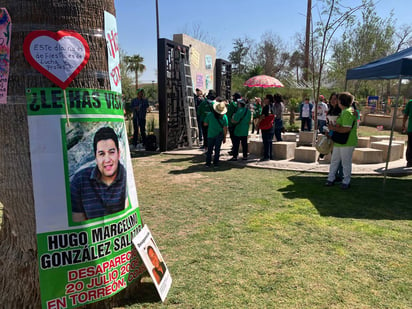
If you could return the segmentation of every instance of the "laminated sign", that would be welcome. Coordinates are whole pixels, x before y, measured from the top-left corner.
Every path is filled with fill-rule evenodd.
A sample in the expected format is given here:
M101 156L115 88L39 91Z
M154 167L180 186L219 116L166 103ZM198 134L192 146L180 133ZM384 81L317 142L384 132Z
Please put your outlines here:
M10 52L11 30L11 26L12 26L10 17L7 10L4 8L0 8L0 104L4 104L7 103L7 94L8 82L10 63Z
M132 240L142 228L136 189L128 145L120 93L105 90L70 88L31 88L26 90L32 171L36 221L41 299L43 308L72 308L101 300L110 297L124 289L143 274L146 269L133 245ZM64 90L67 95L67 102L64 101Z

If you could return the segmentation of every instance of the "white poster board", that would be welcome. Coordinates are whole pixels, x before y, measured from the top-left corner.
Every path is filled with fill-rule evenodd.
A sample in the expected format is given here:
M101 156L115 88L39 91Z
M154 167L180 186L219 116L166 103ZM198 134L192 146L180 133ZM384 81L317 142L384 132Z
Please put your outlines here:
M120 67L120 56L118 42L118 36L116 20L115 16L105 11L104 13L105 29L105 36L107 44L108 58L108 64L111 90L122 94L121 80Z
M144 225L143 229L133 238L133 242L154 283L157 290L163 303L166 298L169 291L172 283L172 279L169 272L165 262L155 242L147 225Z

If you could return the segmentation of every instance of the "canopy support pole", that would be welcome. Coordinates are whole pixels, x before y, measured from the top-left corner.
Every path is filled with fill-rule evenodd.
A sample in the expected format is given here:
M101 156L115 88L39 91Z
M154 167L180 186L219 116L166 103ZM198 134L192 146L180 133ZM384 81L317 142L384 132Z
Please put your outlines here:
M398 92L397 96L393 113L392 123L391 127L391 131L389 143L389 147L388 149L386 163L385 167L383 184L385 185L386 181L388 166L388 165L390 158L392 142L393 138L394 128L396 122L397 114L397 108L400 96L402 77L401 75L398 82Z

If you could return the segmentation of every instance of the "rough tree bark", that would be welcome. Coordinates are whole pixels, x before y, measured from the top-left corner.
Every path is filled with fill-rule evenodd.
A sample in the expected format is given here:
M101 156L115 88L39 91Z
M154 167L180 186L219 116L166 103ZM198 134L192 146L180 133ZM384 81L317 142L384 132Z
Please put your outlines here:
M107 61L106 43L104 36L104 10L115 15L114 0L108 0L36 0L3 0L1 6L7 8L12 20L10 77L8 87L8 104L0 104L0 207L3 203L4 210L0 232L0 306L7 308L40 308L40 301L33 192L32 183L25 89L29 87L54 87L52 83L31 67L25 59L22 48L24 39L29 32L36 30L72 30L81 34L90 45L90 59L86 66L69 87L104 89L110 89ZM103 308L115 305L118 300L126 296L120 292L117 296L89 307Z

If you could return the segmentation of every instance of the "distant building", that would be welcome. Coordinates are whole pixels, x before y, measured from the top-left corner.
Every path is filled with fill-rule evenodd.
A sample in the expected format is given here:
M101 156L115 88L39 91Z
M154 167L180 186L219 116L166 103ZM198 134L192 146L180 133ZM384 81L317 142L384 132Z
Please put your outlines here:
M173 41L186 46L190 47L190 66L192 79L193 89L197 88L201 89L204 93L211 89L215 89L215 75L216 53L216 48L212 46L195 39L185 34L173 34Z

